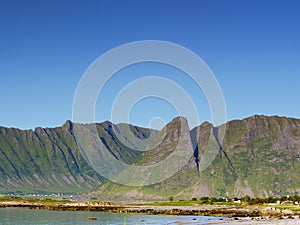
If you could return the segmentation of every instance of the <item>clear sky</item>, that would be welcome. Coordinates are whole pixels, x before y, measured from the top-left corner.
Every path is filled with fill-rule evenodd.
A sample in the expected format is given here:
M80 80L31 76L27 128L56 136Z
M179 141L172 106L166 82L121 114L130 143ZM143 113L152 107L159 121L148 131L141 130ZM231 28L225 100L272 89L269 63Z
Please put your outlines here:
M239 119L255 114L278 115L300 118L300 42L300 1L253 0L233 1L228 0L162 1L153 0L121 1L69 0L33 1L0 0L0 126L30 129L38 126L47 127L59 126L72 117L72 104L77 85L85 71L92 62L107 51L125 43L142 40L161 40L173 42L188 48L197 54L207 63L214 73L223 91L227 109L228 120ZM179 83L191 96L200 113L200 121L210 120L209 110L204 97L195 90L191 82L176 71L159 65L139 65L134 69L128 68L123 70L124 76L115 75L103 93L103 100L98 101L96 109L96 118L99 122L111 119L110 111L114 95L130 81L146 75L161 75ZM177 113L171 105L158 99L145 99L132 109L129 122L146 127L154 116L162 117L168 123Z

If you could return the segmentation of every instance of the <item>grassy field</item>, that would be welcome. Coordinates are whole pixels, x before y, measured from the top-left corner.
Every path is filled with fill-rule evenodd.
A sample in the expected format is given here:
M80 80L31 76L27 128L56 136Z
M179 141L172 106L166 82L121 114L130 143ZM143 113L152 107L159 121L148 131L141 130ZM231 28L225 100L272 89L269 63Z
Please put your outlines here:
M190 200L188 201L170 201L160 202L156 202L144 203L148 205L148 204L156 206L187 206L204 205L212 205L219 206L217 205L224 206L242 206L241 204L237 204L230 202L211 202L204 200L200 200L194 201Z
M294 212L300 212L300 205L276 205L275 208L281 210L290 210Z

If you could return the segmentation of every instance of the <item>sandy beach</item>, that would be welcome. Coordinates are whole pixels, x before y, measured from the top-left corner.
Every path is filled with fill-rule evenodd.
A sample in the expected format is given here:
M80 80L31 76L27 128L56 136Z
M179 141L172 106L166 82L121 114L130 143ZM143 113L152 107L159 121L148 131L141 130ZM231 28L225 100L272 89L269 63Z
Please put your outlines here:
M285 219L277 220L279 219L263 220L252 220L252 218L245 218L237 220L231 219L230 219L223 221L215 221L207 223L208 224L213 224L232 225L298 225L300 224L300 220L298 219Z

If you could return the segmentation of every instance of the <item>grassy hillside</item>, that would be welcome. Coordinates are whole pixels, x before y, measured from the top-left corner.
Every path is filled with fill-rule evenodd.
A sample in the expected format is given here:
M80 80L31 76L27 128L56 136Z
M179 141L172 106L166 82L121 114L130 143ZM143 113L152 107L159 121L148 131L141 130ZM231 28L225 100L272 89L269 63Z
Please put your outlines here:
M0 127L0 193L13 191L34 192L77 192L84 193L93 191L90 196L105 200L140 200L167 200L173 196L176 200L198 198L205 196L225 197L240 196L262 197L300 194L300 120L282 117L253 116L242 120L231 121L226 124L226 131L223 141L219 143L220 131L224 126L217 128L206 122L190 131L186 123L182 123L182 119L177 118L172 121L160 132L138 127L121 125L117 127L110 122L106 122L96 125L97 133L101 142L114 157L124 163L138 166L153 165L166 159L172 154L177 145L187 151L191 150L189 159L186 163L179 157L172 162L174 170L182 167L179 172L171 176L163 182L142 187L125 186L108 181L99 175L86 161L78 147L74 135L74 124L68 121L61 127L53 128L37 128L33 130L22 130L11 128ZM146 145L151 151L139 151L143 146L139 141L127 144L116 134L116 129L120 129L123 133L121 137L131 141L131 134L141 141L147 139L153 131L156 139L152 139L152 144ZM129 179L141 178L141 174L130 174ZM158 173L150 176L163 176ZM164 169L160 169L161 174L165 173ZM126 171L123 171L120 176L124 175ZM90 125L81 125L85 128ZM90 140L84 140L89 144ZM217 155L211 159L211 155Z
M252 197L262 197L292 195L300 193L300 181L299 177L300 171L300 120L289 118L277 117L254 116L243 120L231 121L226 124L226 132L223 140L218 149L214 143L214 150L218 151L216 156L211 164L204 160L206 148L209 144L214 129L210 123L204 123L191 131L191 137L194 147L194 154L195 158L191 158L188 164L184 166L180 172L161 183L144 187L130 187L108 182L104 183L99 190L92 194L101 198L114 199L118 200L122 199L139 200L168 200L171 196L178 200L186 200L194 198L199 198L203 196L228 197L236 196L241 197L248 195ZM206 168L203 172L201 166ZM197 169L197 162L200 163Z

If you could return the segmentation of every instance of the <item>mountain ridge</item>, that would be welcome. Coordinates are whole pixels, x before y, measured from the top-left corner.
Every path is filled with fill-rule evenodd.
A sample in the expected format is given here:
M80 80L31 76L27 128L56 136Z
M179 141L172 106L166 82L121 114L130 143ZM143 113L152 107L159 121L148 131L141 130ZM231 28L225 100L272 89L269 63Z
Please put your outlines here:
M246 195L260 197L300 194L300 183L298 175L300 171L300 120L295 118L275 116L254 115L241 120L234 120L226 122L226 132L222 142L218 138L222 126L214 127L211 123L205 122L190 130L189 134L194 151L188 163L176 174L163 182L143 187L122 186L109 181L97 173L86 161L78 148L74 134L74 123L68 120L60 127L50 128L44 128L38 127L33 130L0 127L0 192L4 193L17 191L28 192L40 191L45 192L93 192L89 195L104 199L156 199L165 200L171 195L179 199L189 199L193 197L210 196L242 196ZM96 124L99 136L116 158L126 163L136 164L155 162L162 156L161 160L173 150L170 144L178 139L174 121L170 122L168 134L161 145L156 147L156 156L151 158L151 154L135 152L120 143L112 128L113 124L108 121ZM149 129L128 125L137 137L141 138L149 136ZM215 154L215 158L207 160L207 147L209 143L213 143L212 153Z

